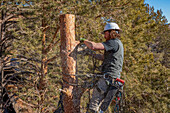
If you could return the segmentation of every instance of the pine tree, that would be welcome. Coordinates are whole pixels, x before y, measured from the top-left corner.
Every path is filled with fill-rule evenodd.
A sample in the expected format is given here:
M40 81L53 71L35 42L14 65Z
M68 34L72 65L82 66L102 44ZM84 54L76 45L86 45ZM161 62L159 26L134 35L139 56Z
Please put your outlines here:
M128 18L123 18L127 21L124 21L126 26L127 26L124 31L123 37L125 36L126 41L124 42L125 52L124 70L126 70L122 73L123 78L127 81L125 90L126 92L126 101L125 110L129 112L148 112L153 111L166 112L167 108L168 107L164 107L163 109L153 106L160 100L155 96L154 95L155 89L152 87L156 86L153 84L155 81L153 76L156 76L151 72L156 71L158 77L160 73L163 73L163 78L160 77L161 79L166 81L167 77L167 70L161 65L160 61L160 57L157 58L155 57L156 53L153 53L151 48L150 47L151 43L154 43L154 39L156 38L156 34L158 34L160 23L166 24L160 19L159 22L155 20L154 19L157 14L153 12L153 8L150 9L149 7L145 6L141 0L133 5L136 7L128 8L126 15L127 14ZM153 16L152 13L153 13L155 14ZM161 16L158 18L162 18ZM165 98L167 98L166 95ZM160 70L162 71L157 71Z
M17 82L17 74L14 74L15 70L13 67L16 63L16 60L11 58L11 56L13 49L12 44L13 46L13 41L17 39L17 37L15 37L14 32L17 32L18 30L18 29L17 25L19 17L20 17L24 16L21 14L24 13L23 7L19 5L21 4L20 3L16 1L1 1L0 4L0 44L0 84L0 112L4 112L4 110L7 112L15 112L13 104L15 97L14 95L9 93L10 86L11 87L17 88L14 85L15 82Z

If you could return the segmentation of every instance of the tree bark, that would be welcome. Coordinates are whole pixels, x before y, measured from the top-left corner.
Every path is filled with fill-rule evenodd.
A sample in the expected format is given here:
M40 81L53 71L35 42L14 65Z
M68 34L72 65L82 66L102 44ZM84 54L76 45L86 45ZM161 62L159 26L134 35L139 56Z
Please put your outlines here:
M3 66L3 57L4 57L2 53L3 50L1 49L4 47L0 46L0 113L4 111L3 106L3 79L4 75ZM4 10L1 10L1 17L0 21L1 19L0 28L0 44L3 39L3 26L2 22L4 18ZM2 45L1 43L0 45Z
M75 48L77 45L75 39L75 16L71 14L65 14L60 16L60 30L61 42L61 46L60 51L62 68L63 76L63 91L64 93L63 97L63 101L64 109L65 113L80 113L80 95L75 95L79 92L77 86L72 85L72 84L76 84L76 77L74 76L76 73L76 55Z

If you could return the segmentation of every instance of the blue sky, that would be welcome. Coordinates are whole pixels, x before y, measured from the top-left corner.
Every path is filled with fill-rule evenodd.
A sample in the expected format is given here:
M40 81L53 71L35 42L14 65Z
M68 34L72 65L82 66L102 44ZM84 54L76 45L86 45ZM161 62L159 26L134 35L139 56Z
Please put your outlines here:
M164 15L167 19L169 24L170 22L170 0L145 0L145 3L147 3L151 6L154 6L155 11L160 10L161 9L163 13L163 17Z

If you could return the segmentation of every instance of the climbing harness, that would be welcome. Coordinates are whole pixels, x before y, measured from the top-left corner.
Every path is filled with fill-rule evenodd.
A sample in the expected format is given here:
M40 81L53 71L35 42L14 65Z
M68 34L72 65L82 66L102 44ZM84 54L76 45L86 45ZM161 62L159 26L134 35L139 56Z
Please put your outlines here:
M117 78L112 85L112 82L107 92L103 102L102 103L100 107L100 112L98 113L103 113L103 111L106 111L111 103L112 102L114 102L115 106L114 109L114 113L120 113L118 112L122 111L121 106L123 99L123 85L126 83L121 79Z

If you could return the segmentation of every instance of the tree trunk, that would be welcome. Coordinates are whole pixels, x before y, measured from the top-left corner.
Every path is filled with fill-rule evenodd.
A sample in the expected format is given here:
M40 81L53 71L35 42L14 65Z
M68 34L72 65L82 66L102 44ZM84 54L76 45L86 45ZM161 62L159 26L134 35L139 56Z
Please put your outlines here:
M40 81L39 87L40 93L39 109L39 112L43 113L43 109L42 105L44 102L44 100L45 96L44 98L46 86L47 85L46 82L45 78L47 74L47 68L48 70L47 63L47 52L45 52L46 50L46 29L44 29L42 35L42 53L41 66ZM46 25L45 26L45 21L43 18L42 23L42 24L43 29Z
M61 53L61 62L62 66L63 78L64 83L63 84L63 101L64 109L65 113L80 113L80 100L81 96L76 94L79 94L78 87L71 84L76 84L76 77L74 76L76 73L76 57L75 48L77 44L76 45L75 36L75 16L71 14L65 14L60 16L60 27L61 45L60 51Z
M1 42L2 44L3 36L3 25L1 22L0 26L0 113L4 111L3 108L3 78L4 74L3 67L3 58L2 47L3 49ZM1 20L0 18L1 21L2 22L4 18L4 10L1 10Z

